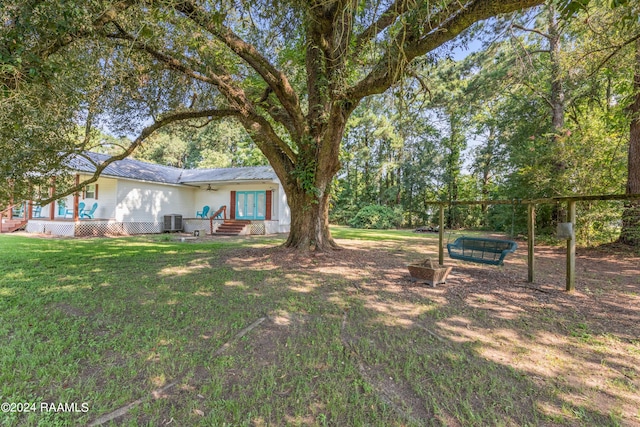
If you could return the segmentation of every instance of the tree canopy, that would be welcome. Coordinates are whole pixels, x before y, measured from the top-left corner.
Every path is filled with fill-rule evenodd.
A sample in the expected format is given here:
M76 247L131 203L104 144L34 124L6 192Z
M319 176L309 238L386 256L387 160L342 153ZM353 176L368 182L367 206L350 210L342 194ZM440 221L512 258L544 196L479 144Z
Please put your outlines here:
M8 1L0 5L2 47L0 77L3 93L2 135L10 163L51 168L42 157L23 148L36 140L53 151L77 153L92 146L91 130L98 126L116 135L135 135L131 144L113 160L129 155L152 133L174 122L189 121L203 127L210 120L232 118L241 125L268 160L283 183L293 215L288 246L324 249L333 247L327 220L331 181L340 168L339 151L347 119L364 98L384 92L403 78L416 58L421 58L457 37L475 23L494 16L541 4L542 0L490 0L413 2L408 0L366 1L314 1L306 2L271 0L250 2L182 0L145 1L135 0L109 1ZM82 122L86 137L75 142L69 124ZM7 173L19 181L25 171L13 170ZM10 128L23 119L18 132ZM19 151L28 157L18 163ZM47 115L36 114L46 105Z

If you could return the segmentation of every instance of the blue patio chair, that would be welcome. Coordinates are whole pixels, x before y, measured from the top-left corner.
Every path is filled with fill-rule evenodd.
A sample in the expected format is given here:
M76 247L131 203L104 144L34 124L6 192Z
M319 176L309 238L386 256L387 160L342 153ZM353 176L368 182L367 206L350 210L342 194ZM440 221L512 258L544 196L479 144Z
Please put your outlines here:
M36 218L42 218L42 207L37 205L33 207L33 217Z
M202 211L197 211L196 216L196 218L207 218L208 213L210 209L211 208L207 205L205 205Z
M99 203L95 202L89 211L82 211L81 215L80 213L80 218L86 218L93 219L94 217L95 212L98 206L98 204Z
M24 207L22 203L21 205L15 206L12 209L12 216L15 218L19 218L23 217L24 209Z
M78 216L79 218L82 217L83 212L85 205L85 203L84 202L80 202L78 205ZM64 216L67 217L67 215L71 215L72 218L73 216L73 208L71 209L67 209Z

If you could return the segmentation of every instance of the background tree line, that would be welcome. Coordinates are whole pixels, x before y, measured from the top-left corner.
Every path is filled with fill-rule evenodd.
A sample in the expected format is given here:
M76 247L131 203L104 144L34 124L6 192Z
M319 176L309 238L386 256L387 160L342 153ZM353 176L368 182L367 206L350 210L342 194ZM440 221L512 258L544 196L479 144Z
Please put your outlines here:
M332 220L346 225L364 206L379 204L394 209L402 226L428 225L436 222L434 207L424 204L430 200L447 201L481 199L524 199L583 194L613 194L632 193L629 183L640 175L638 156L639 141L633 135L633 122L638 120L638 111L632 109L638 98L638 73L640 57L640 27L634 7L611 9L606 2L593 2L573 20L564 21L551 3L516 22L493 21L475 29L483 34L484 46L461 60L445 59L425 60L405 86L370 100L356 111L347 131ZM582 241L617 238L624 212L629 212L627 238L637 243L639 223L637 205L593 202L578 205ZM459 207L446 209L447 228L479 227L493 230L523 232L527 229L524 206ZM540 205L537 219L539 230L550 232L562 217L563 206Z

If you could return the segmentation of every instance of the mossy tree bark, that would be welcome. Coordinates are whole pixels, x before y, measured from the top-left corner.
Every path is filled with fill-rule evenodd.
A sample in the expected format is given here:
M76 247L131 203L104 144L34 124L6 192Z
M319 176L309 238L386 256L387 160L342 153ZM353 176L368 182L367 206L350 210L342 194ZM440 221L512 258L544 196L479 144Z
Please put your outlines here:
M634 101L629 108L631 115L630 133L628 155L628 173L626 190L627 194L640 194L640 39L636 41L636 70L634 76L634 84L635 96ZM640 201L630 201L626 206L622 216L622 228L620 238L620 242L635 246L640 246Z

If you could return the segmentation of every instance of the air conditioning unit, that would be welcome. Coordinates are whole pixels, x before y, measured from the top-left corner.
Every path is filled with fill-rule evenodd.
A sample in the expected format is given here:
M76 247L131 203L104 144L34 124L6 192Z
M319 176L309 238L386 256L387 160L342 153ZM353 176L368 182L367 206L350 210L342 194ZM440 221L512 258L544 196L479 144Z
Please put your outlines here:
M164 225L163 232L182 231L183 227L182 215L174 214L164 215Z

